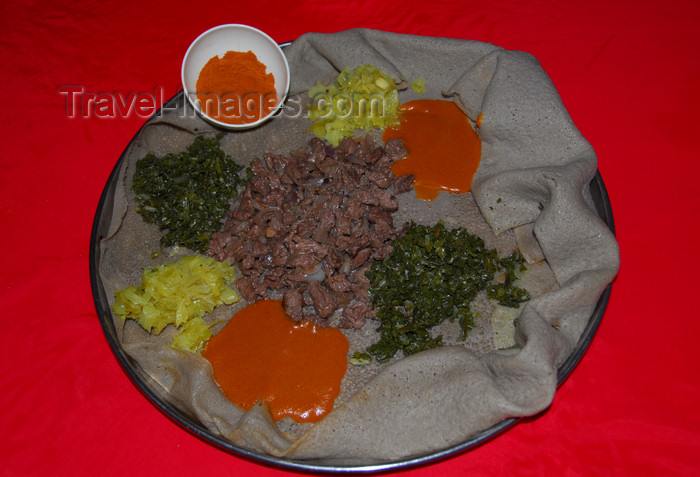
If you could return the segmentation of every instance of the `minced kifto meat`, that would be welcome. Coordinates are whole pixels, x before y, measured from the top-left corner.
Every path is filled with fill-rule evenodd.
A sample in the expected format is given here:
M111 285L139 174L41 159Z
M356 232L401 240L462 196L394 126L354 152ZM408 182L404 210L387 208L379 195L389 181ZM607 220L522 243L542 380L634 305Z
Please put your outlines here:
M342 310L339 326L358 329L373 312L368 297L369 281L365 275L373 260L382 260L392 252L391 242L402 233L394 227L392 214L398 207L397 194L411 190L412 176L394 177L391 168L393 162L404 157L407 153L400 139L392 140L384 146L375 144L370 136L359 139L346 138L335 148L318 138L311 139L305 152L288 156L266 154L263 160L256 159L250 164L253 175L239 202L227 215L224 226L212 236L209 253L221 260L230 259L238 264L243 275L235 284L248 302L281 294L286 312L296 320L307 318L323 324L337 311Z

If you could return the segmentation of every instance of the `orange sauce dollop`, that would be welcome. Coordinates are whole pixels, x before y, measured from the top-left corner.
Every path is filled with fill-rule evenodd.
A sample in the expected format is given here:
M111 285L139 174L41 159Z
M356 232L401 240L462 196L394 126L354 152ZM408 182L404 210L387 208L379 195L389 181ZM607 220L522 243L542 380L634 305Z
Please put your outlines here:
M215 379L229 400L244 410L248 410L259 400L267 403L275 421L288 416L298 422L317 422L331 410L340 390L340 383L347 369L348 340L338 329L330 327L323 328L309 321L295 322L286 314L280 300L259 300L237 312L218 334L212 337L202 355L211 362Z
M464 113L452 101L436 100L417 100L402 104L399 108L401 114L400 125L386 129L383 135L384 141L401 137L408 152L407 157L392 164L392 170L396 176L412 174L416 177L413 183L418 199L432 200L438 197L440 190L452 193L465 193L471 191L471 182L481 160L481 141Z

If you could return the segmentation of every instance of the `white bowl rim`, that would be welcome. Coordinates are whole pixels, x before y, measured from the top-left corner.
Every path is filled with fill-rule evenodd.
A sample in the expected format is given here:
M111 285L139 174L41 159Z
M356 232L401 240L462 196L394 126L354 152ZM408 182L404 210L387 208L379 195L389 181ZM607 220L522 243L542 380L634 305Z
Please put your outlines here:
M247 24L228 23L215 26L203 32L194 39L190 44L184 55L181 66L181 81L184 95L200 117L211 123L227 129L249 129L257 126L271 119L279 110L282 106L288 94L290 86L290 74L289 65L286 56L278 43L265 32ZM241 124L226 123L215 119L209 116L201 110L198 105L192 98L187 88L185 74L185 68L189 55L196 44L204 37L215 31L234 27L249 30L259 34L266 39L277 48L283 61L286 78L284 91L279 92L279 101L273 110L268 114L253 122Z

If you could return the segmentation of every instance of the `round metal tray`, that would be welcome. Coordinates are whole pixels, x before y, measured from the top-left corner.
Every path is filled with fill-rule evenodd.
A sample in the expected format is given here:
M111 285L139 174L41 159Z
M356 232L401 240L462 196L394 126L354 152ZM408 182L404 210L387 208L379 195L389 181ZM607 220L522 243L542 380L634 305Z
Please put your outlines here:
M133 382L148 399L167 416L184 428L213 445L239 456L270 465L295 470L334 472L347 472L351 471L368 472L405 468L436 461L465 451L488 441L516 424L520 418L506 419L460 443L436 452L400 460L368 465L351 466L318 464L313 462L280 458L251 451L237 446L206 429L192 413L185 409L163 388L144 372L138 363L125 353L119 342L104 288L99 277L100 259L100 242L109 229L112 214L114 193L120 170L125 162L125 153L129 149L130 143L116 164L109 177L102 193L96 212L91 235L89 260L92 291L98 316L108 342L120 365ZM570 356L558 369L558 385L562 384L574 369L589 346L601 321L610 296L612 284L609 284L602 294L579 341ZM589 186L597 213L614 234L614 222L609 198L600 173L596 173ZM166 103L162 108L172 108L179 101L184 101L184 95L180 92Z

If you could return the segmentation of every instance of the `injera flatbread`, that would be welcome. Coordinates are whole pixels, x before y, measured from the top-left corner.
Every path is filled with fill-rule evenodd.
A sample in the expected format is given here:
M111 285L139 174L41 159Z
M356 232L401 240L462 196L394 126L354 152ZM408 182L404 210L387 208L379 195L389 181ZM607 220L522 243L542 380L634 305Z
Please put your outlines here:
M310 123L303 116L304 93L319 80L328 84L342 68L371 63L406 84L417 78L425 79L427 91L419 96L408 88L400 93L402 102L418 98L453 98L473 122L483 114L478 131L482 141L482 159L470 196L495 247L502 237L515 237L524 255L531 261L545 260L555 285L546 287L520 310L515 331L516 348L477 350L455 344L394 361L321 420L296 435L285 434L272 421L263 405L244 412L225 399L213 380L209 363L198 355L171 349L168 344L175 331L168 328L159 336L149 336L135 323L114 318L123 349L209 430L246 449L292 459L309 459L318 464L364 465L426 454L461 442L505 418L536 414L551 403L557 384L557 366L564 362L578 341L604 288L615 278L620 260L615 237L594 211L588 187L598 165L594 150L573 124L548 76L532 55L472 41L402 35L373 30L360 29L331 34L306 33L286 48L292 77L289 101L280 116L255 130L227 133L221 143L225 151L244 164L266 152L286 154L305 144ZM101 243L100 277L110 301L115 290L139 283L142 267L170 261L188 251L176 251L153 260L150 253L158 249L159 230L143 222L134 209L133 194L129 187L135 161L150 151L161 154L183 150L196 135L218 132L195 115L185 100L150 120L127 151L116 189L110 231ZM458 206L451 206L441 194L448 205L436 206L448 224L460 225ZM215 310L209 321L228 318L240 304ZM416 216L429 208L413 202Z

